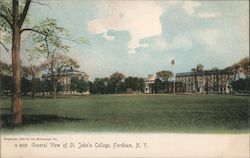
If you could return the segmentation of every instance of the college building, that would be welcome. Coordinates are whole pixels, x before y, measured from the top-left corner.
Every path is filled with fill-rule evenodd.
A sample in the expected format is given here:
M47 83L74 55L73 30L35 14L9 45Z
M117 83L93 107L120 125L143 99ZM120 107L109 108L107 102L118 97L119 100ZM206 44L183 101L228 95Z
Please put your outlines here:
M231 93L232 89L230 83L230 78L231 76L227 71L223 70L208 70L200 71L194 70L190 72L177 73L174 81L167 81L165 88L162 90L157 90L155 87L155 82L157 78L156 75L148 75L148 77L145 81L145 93L185 93L206 94L224 94Z
M143 79L145 80L145 84L144 93L155 93L154 85L155 83L156 75L148 75L148 78Z
M185 86L185 92L188 93L192 93L217 94L224 94L229 93L231 92L230 77L231 76L227 71L223 70L205 70L203 71L194 71L190 72L178 73L176 75L176 82L183 82Z
M60 92L63 94L75 94L75 92L70 90L71 84L71 80L73 77L77 77L79 80L82 79L87 82L90 80L90 76L86 73L82 71L77 70L71 67L70 69L64 69L61 73L58 79L58 83L59 82L63 89L64 90ZM45 79L51 79L51 76L45 75L42 77Z
M157 89L155 86L155 82L157 78L156 75L148 75L148 78L145 79L145 86L144 93L185 93L185 87L183 82L177 81L168 81L167 80L166 85L164 89Z

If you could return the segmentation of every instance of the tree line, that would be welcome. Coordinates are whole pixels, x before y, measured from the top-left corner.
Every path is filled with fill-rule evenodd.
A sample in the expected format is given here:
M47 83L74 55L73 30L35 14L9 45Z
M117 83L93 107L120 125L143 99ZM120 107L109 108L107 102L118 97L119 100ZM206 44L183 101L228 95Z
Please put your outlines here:
M121 73L117 72L114 73L108 77L100 78L94 78L96 79L92 82L90 82L89 87L90 93L95 94L110 94L129 93L143 93L144 91L145 84L145 80L144 78L136 77L128 76L130 77L125 77L125 75Z
M66 88L61 85L60 79L65 69L69 69L69 66L75 65L76 69L78 66L77 62L67 58L68 57L63 57L67 62L69 59L71 64L67 64L61 60L55 60L53 65L59 65L56 67L61 67L54 70L54 77L56 84L54 85L53 79L49 70L50 61L45 61L47 62L40 65L21 66L21 96L32 96L33 99L37 93L44 96L47 92L53 97L58 93L65 90L63 89ZM76 76L70 78L70 85L69 90L75 92L82 93L88 91L92 94L110 94L133 93L143 93L145 89L145 78L129 76L127 78L123 73L116 72L107 77L101 78L97 78L93 81L87 81ZM0 62L0 67L1 71L0 75L1 83L1 95L6 95L11 94L13 89L12 78L12 65L7 64L3 62ZM170 71L160 71L156 73L157 78L156 80L161 82L162 85L166 86L168 80L173 77L173 73ZM45 74L41 75L43 71Z
M130 76L126 77L123 73L116 72L108 77L101 78L97 78L93 81L87 81L75 76L71 78L69 90L73 92L82 93L89 91L92 94L112 94L135 93L144 93L145 89L145 82L147 79L143 78ZM69 68L69 66L75 65L76 69L78 66L77 62L67 57L63 56L63 62L61 58L54 58L59 60L55 60L54 64L61 69L55 69L56 89L54 89L53 82L51 78L47 78L43 79L41 75L41 71L47 69L44 69L44 65L48 64L48 62L44 63L39 66L32 65L28 66L21 66L21 96L32 96L32 99L38 93L44 97L46 93L54 97L54 95L64 91L64 88L60 82L61 74L65 68ZM225 69L224 70L231 76L230 83L234 91L249 91L249 78L239 78L240 73L246 74L247 72L246 70L249 63L246 57L240 61ZM1 95L6 95L10 94L13 87L11 80L12 80L11 73L12 66L7 64L3 62L0 62L0 67L1 71L0 75L1 79ZM173 78L174 75L172 71L164 70L162 71L156 72L153 86L151 87L155 93L165 92L167 87L169 87L169 80ZM203 64L199 64L194 68L190 71L198 72L202 72L204 68ZM218 71L218 68L214 67L209 71ZM70 63L72 64L65 64ZM49 74L48 72L45 73Z
M39 92L39 95L44 96L49 96L53 97L58 93L64 90L64 88L61 82L59 82L59 81L62 76L62 75L66 69L70 69L73 67L65 67L65 63L60 60L58 62L56 59L55 64L59 64L59 63L64 65L63 68L65 69L57 69L55 72L55 77L56 81L55 88L53 84L52 78L49 73L45 70L44 69L44 65L38 65L22 66L21 69L21 95L24 96L32 96L32 100ZM12 95L13 91L12 76L12 65L4 63L5 62L0 61L0 96L8 95ZM89 83L84 80L77 77L72 77L71 80L70 90L73 91L80 92L80 93L88 90L88 84ZM46 74L42 74L43 70ZM77 64L76 63L75 60L73 63ZM71 65L73 64L68 64Z
M83 79L76 76L73 76L70 80L69 90L73 92L83 93L88 91L93 94L107 94L130 93L144 93L145 81L143 78L128 76L130 77L126 77L121 73L116 72L108 77L102 78L97 78L93 81L87 81ZM35 95L38 93L43 96L47 96L48 92L53 98L54 93L53 82L51 78L46 78L42 77L41 72L42 68L38 66L34 67L22 66L21 69L21 96L30 96L34 99ZM6 63L0 62L0 71L1 69L0 78L1 84L0 95L9 95L13 93L12 74L11 72L12 66ZM60 81L61 73L57 73L56 78L57 83L56 84L56 90L55 94L64 91L64 87Z

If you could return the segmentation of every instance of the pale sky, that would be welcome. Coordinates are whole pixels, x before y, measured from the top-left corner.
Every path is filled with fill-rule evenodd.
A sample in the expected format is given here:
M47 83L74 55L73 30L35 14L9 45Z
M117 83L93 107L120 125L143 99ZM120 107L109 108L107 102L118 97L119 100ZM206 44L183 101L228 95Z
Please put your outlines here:
M97 0L93 1L87 0L40 0L40 2L48 4L50 7L36 4L32 4L29 12L31 24L35 25L41 20L47 17L56 19L60 25L66 28L75 37L83 36L89 40L90 45L80 45L73 43L68 43L71 47L69 55L78 61L81 70L89 74L91 78L108 76L114 72L118 71L123 73L127 76L138 76L143 77L161 70L170 70L176 72L187 72L201 62L206 70L213 67L224 68L236 62L242 58L249 56L249 1L152 1L146 0L132 1L118 0L120 1ZM22 41L22 53L25 54L25 48L31 46L29 40ZM1 58L4 60L9 60L10 56L1 50ZM175 58L175 64L173 67L170 62Z

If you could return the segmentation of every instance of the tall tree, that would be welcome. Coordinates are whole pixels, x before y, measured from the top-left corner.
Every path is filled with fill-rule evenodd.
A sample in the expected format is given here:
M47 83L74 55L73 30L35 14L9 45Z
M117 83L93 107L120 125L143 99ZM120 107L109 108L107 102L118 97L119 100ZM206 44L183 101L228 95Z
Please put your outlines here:
M110 75L108 83L109 91L111 93L117 93L118 91L119 83L125 78L124 74L117 72L113 73L112 75Z
M138 83L138 89L139 91L144 92L145 86L145 82L144 78L139 78Z
M130 76L130 77L125 78L125 87L126 89L130 89L134 91L137 91L139 94L139 92L143 92L144 91L145 83L144 79L143 78L133 77Z
M248 78L249 78L250 68L250 62L248 57L246 57L242 59L236 63L235 63L232 65L224 69L227 73L232 75L232 78L230 79L232 82L238 79L240 79L240 73L244 73L244 75Z
M12 63L13 81L12 102L12 106L11 111L13 115L12 123L15 125L20 124L22 121L22 114L21 93L21 75L20 77L21 69L20 48L21 29L25 20L30 6L31 0L26 0L24 3L23 7L20 7L19 0L12 0L12 8L11 5L7 2L9 1L1 1L0 6L0 15L1 23L4 24L1 28L5 28L7 27L11 30L10 32L12 36Z
M236 63L231 66L231 67L235 73L237 73L239 76L239 73L244 73L247 77L249 74L250 64L249 57L246 57L242 59Z
M28 73L31 78L31 85L32 99L34 99L36 91L36 84L37 84L39 80L36 79L39 77L41 69L40 71L40 65L30 65L28 68Z
M52 81L52 94L54 99L56 98L57 84L62 75L63 71L64 70L68 69L72 67L73 68L78 68L79 66L76 61L69 57L65 55L55 54L48 58L48 60L43 63L43 68L47 70L48 72L48 76Z
M128 76L130 77L125 78L125 85L126 89L130 89L134 91L136 91L140 88L138 88L139 86L139 82L137 81L139 81L138 77L134 77Z
M77 86L77 90L79 93L86 92L88 91L89 87L89 86L88 82L83 79L80 79L78 82Z
M12 66L4 62L0 61L0 74L10 76L12 75Z
M104 78L95 78L94 82L92 83L90 83L90 93L97 94L107 94L108 92L108 80L110 80L106 77Z
M160 71L156 73L157 78L161 80L164 86L164 90L166 90L167 81L172 78L173 78L174 75L173 72L166 70L168 71L162 70L164 71Z
M55 71L54 71L56 66L57 68L56 72L57 71L58 71L61 65L58 68L58 63L54 63L57 61L61 61L65 65L72 64L73 67L78 67L76 62L68 57L63 55L64 54L68 53L70 47L64 43L65 40L73 42L79 44L88 44L88 41L82 37L81 36L78 40L72 38L66 29L60 26L58 26L56 21L57 20L48 18L42 21L41 21L39 25L34 27L30 29L24 29L27 30L31 30L34 32L33 36L33 40L36 45L34 48L28 50L31 56L38 58L42 57L43 58L47 61L47 65L49 62L50 68L50 74L52 82L52 92L53 98L56 98L57 82L58 77Z
M160 71L156 73L157 78L158 78L164 82L165 82L172 78L173 76L173 72L169 71L168 71L162 70L164 71Z

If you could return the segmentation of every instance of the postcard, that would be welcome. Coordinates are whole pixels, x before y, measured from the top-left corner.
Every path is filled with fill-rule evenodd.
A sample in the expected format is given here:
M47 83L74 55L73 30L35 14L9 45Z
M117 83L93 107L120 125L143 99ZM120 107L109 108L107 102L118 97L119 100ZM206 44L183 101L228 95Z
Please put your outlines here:
M0 7L0 92L1 139L0 152L2 158L52 158L123 157L202 158L246 158L250 157L249 146L249 96L250 92L249 35L249 1L208 1L151 0L28 0L1 0Z

